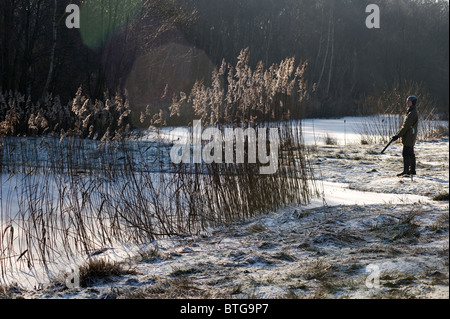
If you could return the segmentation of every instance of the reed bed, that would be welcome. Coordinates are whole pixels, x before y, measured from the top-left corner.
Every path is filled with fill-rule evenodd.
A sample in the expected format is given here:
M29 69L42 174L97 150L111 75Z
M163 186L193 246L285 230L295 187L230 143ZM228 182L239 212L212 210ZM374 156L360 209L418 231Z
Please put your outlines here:
M356 130L361 136L361 142L368 144L387 144L390 140L400 129L404 120L405 115L385 114L372 116L358 126ZM427 114L424 116L419 114L418 140L430 140L442 137L443 136L448 136L449 132L448 126L448 122L440 121L432 114Z
M278 169L274 174L264 175L259 173L260 163L225 163L173 164L169 156L171 142L151 142L131 138L92 140L82 136L12 137L1 138L0 211L0 270L3 277L7 271L41 267L46 268L56 260L71 260L73 255L87 258L97 251L122 243L148 243L159 238L196 234L210 227L229 223L275 210L284 205L307 203L315 192L313 171L309 165L307 151L303 144L299 122L289 120L290 108L299 107L306 96L306 87L303 75L307 63L294 67L294 59L288 59L266 70L261 62L254 72L248 65L248 50L243 50L235 68L224 63L219 71L213 73L211 87L205 87L198 82L187 99L174 97L173 111L184 103L209 125L222 129L226 127L276 128L280 138L278 157Z
M428 140L438 138L442 136L448 135L448 121L439 120L439 114L437 114L435 104L423 85L413 82L407 81L401 84L396 83L392 88L388 89L379 96L371 96L366 98L363 102L365 109L374 115L370 116L367 121L363 123L357 129L357 133L361 134L361 141L365 143L376 144L385 144L398 132L402 124L407 110L406 103L406 98L411 95L415 95L419 98L418 109L419 118L418 137L419 140Z

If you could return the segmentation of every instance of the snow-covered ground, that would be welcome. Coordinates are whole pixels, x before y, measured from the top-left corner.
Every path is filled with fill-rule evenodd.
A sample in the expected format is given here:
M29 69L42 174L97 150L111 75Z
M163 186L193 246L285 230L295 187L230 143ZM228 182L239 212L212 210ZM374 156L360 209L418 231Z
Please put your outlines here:
M290 206L263 216L208 230L198 236L159 240L144 246L111 247L95 257L124 261L124 266L133 269L134 273L99 281L85 288L67 289L62 276L60 283L44 284L37 290L28 288L20 282L7 288L2 294L7 297L44 298L449 298L448 238L449 224L448 201L435 201L433 196L449 192L449 138L417 143L416 150L418 175L411 179L399 178L395 176L402 169L401 144L393 144L383 156L379 154L384 145L359 145L360 137L351 128L359 122L347 118L344 127L343 120L314 120L314 130L311 121L303 124L305 142L310 145L309 161L315 170L316 184L323 196L315 197L308 206ZM317 142L317 136L327 133L339 141L335 146Z

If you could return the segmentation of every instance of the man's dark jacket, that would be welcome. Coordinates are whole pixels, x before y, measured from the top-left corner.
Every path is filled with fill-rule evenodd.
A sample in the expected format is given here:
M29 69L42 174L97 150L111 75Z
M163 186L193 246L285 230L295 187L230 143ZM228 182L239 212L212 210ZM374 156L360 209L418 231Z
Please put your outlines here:
M418 119L418 114L416 106L411 106L408 110L406 117L400 130L396 135L397 136L402 138L402 142L404 146L414 147L417 138L418 124L419 120Z

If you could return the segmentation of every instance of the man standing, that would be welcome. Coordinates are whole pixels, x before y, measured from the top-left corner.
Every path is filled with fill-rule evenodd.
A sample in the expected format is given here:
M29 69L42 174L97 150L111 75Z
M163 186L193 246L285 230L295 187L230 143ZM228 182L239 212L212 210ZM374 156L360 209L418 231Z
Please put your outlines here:
M401 128L397 134L392 138L395 141L402 137L403 150L403 154L402 152L404 167L403 172L396 176L403 177L408 177L411 175L416 175L416 160L414 150L414 146L416 142L418 125L419 120L416 105L418 101L417 97L413 96L407 97L407 104L408 110L405 119Z

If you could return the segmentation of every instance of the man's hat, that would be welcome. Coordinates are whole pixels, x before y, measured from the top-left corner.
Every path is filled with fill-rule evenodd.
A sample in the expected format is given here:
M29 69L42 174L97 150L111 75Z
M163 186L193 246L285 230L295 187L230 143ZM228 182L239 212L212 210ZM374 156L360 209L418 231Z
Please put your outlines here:
M407 101L411 101L413 105L416 105L418 101L418 98L414 96L409 96L407 100Z

